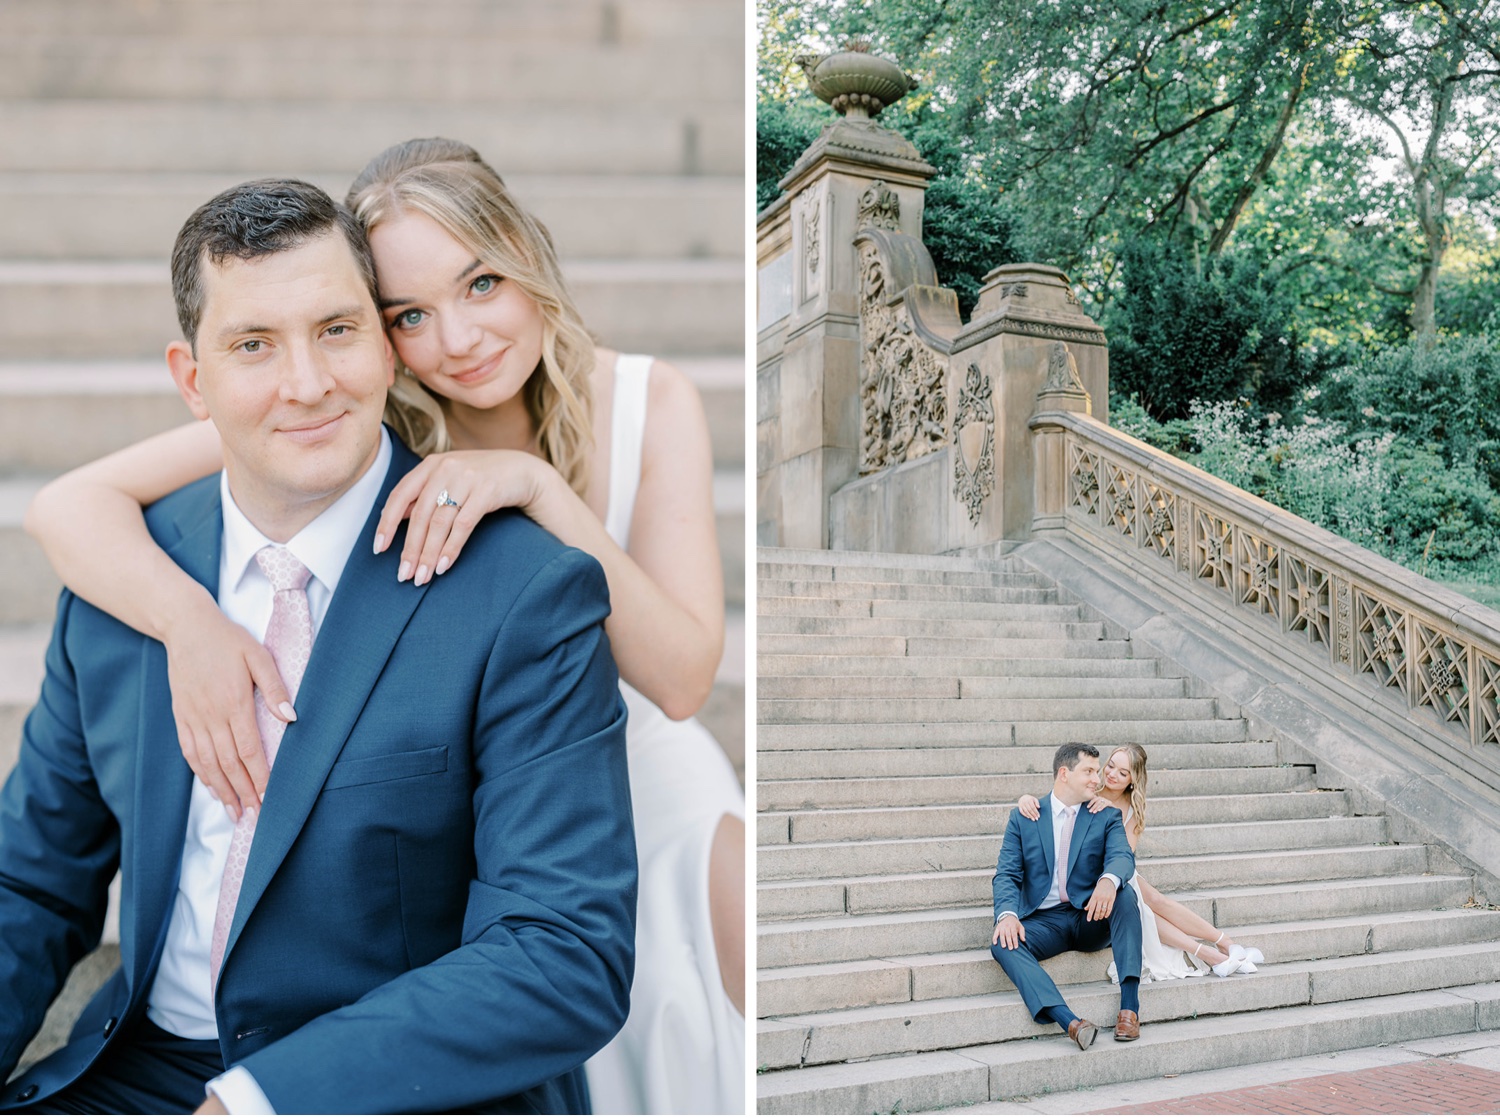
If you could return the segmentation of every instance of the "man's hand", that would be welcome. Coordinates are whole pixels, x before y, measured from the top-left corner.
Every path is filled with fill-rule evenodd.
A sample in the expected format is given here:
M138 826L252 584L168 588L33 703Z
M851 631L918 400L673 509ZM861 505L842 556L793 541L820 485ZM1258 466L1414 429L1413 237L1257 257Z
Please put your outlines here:
M209 1093L205 1101L195 1112L197 1114L208 1114L223 1115L228 1113L216 1094Z
M1087 922L1106 919L1111 915L1117 893L1116 885L1108 877L1100 879L1085 908Z
M1025 940L1025 933L1024 928L1017 917L1011 914L1006 914L996 923L992 939L992 945L999 944L1010 950L1017 949L1019 943Z

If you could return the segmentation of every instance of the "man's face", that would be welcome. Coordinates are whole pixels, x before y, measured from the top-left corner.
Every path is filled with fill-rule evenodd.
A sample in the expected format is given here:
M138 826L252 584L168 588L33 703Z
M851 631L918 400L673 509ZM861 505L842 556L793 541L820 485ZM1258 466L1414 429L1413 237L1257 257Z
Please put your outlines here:
M1100 763L1098 758L1082 755L1073 769L1060 767L1057 774L1057 784L1053 793L1071 805L1083 802L1093 797L1100 787Z
M247 516L267 535L290 537L347 490L372 463L378 450L380 421L394 370L392 353L376 309L349 246L337 229L297 247L252 260L227 259L219 266L203 261L204 308L194 355L185 342L174 342L166 354L179 390L197 418L211 418L220 434L231 492Z

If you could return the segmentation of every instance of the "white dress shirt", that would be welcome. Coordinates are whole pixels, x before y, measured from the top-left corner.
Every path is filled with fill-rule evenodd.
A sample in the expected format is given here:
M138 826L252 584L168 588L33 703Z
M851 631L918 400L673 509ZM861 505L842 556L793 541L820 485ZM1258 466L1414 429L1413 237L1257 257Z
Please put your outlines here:
M1085 805L1080 804L1070 807L1057 801L1050 795L1041 801L1050 804L1054 839L1053 846L1055 855L1059 849L1064 821L1070 812L1075 816ZM1060 858L1055 857L1054 870L1047 895L1038 907L1038 911L1056 907L1061 904L1060 883L1067 868ZM1111 880L1118 890L1120 881L1117 875L1105 872L1099 878ZM1008 915L1020 917L1014 911L1003 911L996 918L997 923ZM1075 817L1074 828L1075 837L1077 824ZM1071 839L1069 857L1071 859Z
M220 888L234 826L224 807L212 797L206 785L194 777L179 879L161 963L147 1002L147 1016L161 1029L183 1038L205 1040L218 1038L209 967L210 945ZM331 506L284 544L312 573L306 588L315 640L349 556L374 505L393 454L387 432L382 428L380 445L374 464ZM226 475L221 474L223 525L218 602L223 613L262 640L272 612L273 589L253 556L272 542L248 520L233 499ZM230 1113L275 1113L248 1071L236 1066L209 1084Z

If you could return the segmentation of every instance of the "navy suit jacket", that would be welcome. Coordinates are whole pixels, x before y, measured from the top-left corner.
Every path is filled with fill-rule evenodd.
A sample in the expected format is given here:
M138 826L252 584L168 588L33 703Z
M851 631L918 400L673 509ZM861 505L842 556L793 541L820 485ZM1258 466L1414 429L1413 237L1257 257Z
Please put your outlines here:
M1053 800L1050 794L1040 801L1040 817L1033 822L1016 809L1011 809L993 881L994 918L997 922L1002 912L1014 912L1021 920L1034 913L1048 895L1056 866L1053 827ZM1067 881L1070 905L1078 909L1085 908L1101 876L1107 872L1119 877L1122 886L1135 872L1134 856L1126 836L1120 810L1108 807L1092 815L1085 805L1080 806L1069 846Z
M246 1065L278 1112L563 1111L587 1106L580 1064L623 1025L632 975L636 868L624 745L625 712L602 624L609 606L601 567L516 512L486 517L451 570L422 588L395 581L402 537L381 557L370 554L376 515L391 487L417 460L397 441L392 466L319 631L264 800L214 1000L225 1063ZM0 793L0 1081L10 1074L73 964L100 940L110 879L122 867L121 968L85 1009L67 1046L0 1090L0 1107L45 1097L78 1077L143 1011L160 958L179 874L192 776L177 747L163 647L64 591L38 704L26 722L18 765ZM197 580L216 593L223 523L216 476L176 492L146 511L151 534Z

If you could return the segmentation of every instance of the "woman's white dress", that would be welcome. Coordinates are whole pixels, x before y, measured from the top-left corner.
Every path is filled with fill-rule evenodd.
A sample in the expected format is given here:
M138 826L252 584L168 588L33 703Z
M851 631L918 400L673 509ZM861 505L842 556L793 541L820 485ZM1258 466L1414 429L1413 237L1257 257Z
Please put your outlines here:
M672 721L653 703L623 681L620 688L628 709L627 748L639 867L635 973L629 1015L621 1034L586 1064L593 1110L598 1113L742 1113L745 1107L744 1019L725 994L719 971L708 900L710 844L723 814L744 818L744 796L731 765L716 740L696 720ZM612 538L626 550L640 471L651 357L621 355L616 365L611 433L610 490L605 525Z
M1196 976L1208 972L1208 967L1179 949L1166 946L1160 939L1156 918L1146 901L1141 888L1137 871L1127 883L1135 891L1142 924L1142 962L1141 983ZM1108 972L1111 981L1118 984L1116 965L1111 961ZM1133 809L1127 808L1124 818L1127 827L1133 815Z

